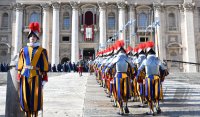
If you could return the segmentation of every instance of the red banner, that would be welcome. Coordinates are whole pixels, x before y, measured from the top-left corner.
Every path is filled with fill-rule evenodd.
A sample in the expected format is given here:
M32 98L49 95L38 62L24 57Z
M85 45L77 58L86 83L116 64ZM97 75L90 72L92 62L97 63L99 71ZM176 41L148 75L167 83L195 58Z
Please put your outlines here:
M84 25L84 41L91 41L92 40L93 42L94 38L94 25L88 25L90 26Z

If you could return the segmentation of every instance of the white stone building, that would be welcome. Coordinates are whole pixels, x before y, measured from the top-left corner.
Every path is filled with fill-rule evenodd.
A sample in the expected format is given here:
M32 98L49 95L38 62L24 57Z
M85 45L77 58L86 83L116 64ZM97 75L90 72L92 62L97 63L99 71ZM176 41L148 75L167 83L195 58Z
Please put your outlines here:
M94 57L96 53L99 49L113 43L107 40L112 38L115 33L122 29L125 24L132 19L135 19L135 25L129 25L126 30L119 32L119 38L125 40L127 45L135 46L137 44L146 40L151 40L156 41L158 48L154 48L159 51L159 58L163 60L176 60L190 62L200 63L200 0L104 0L59 0L55 2L51 0L0 0L0 62L9 62L11 58L11 55L16 55L21 47L26 44L27 40L28 24L33 21L38 21L41 26L41 36L40 40L43 47L47 49L49 53L49 60L53 65L68 60L75 62L80 59L86 59L90 56ZM171 71L193 72L200 71L200 67L193 65L178 63L167 64ZM156 28L146 28L153 22L158 20L160 21L160 25Z

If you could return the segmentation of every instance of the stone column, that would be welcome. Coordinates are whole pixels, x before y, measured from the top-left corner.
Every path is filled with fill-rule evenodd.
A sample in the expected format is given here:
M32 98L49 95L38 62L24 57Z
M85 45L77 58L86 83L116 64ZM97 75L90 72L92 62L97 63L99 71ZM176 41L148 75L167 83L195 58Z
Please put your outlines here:
M75 63L79 61L79 41L78 37L79 29L78 23L79 25L78 14L78 7L79 9L78 4L77 2L70 2L71 5L73 9L72 12L72 34L71 49L71 60L72 64L74 61Z
M129 32L130 46L134 47L135 45L135 36L132 35L136 32L135 31L136 22L137 21L133 22L132 23L129 27ZM129 6L129 21L133 20L131 21L136 20L136 16L135 13L136 8L135 10L135 5L131 4Z
M157 25L155 28L155 34L156 32L155 37L155 46L156 56L159 57L160 60L163 60L163 54L165 50L163 47L162 38L162 34L161 36L162 32L161 27L162 27L161 22L161 4L159 3L155 3L153 4L154 8L154 21L158 21L160 25L161 26Z
M14 39L15 37L14 42L14 57L16 54L17 56L19 52L22 47L22 30L23 16L23 5L19 3L15 4L14 6L16 10L16 21L15 25L16 23L15 31L15 35Z
M99 36L100 39L99 44L100 44L100 48L105 48L106 46L106 3L102 2L100 2L98 3L99 7L99 13L100 11L99 22L100 34L100 38Z
M125 15L125 10L126 4L122 2L118 2L117 4L119 9L119 14L118 18L119 16L118 22L119 20L118 25L119 25L118 30L120 31L118 39L123 40L124 40L125 44L126 42L125 43L126 38L126 34L124 29L122 32L122 30L125 25L126 16Z
M54 2L53 4L52 2L53 12L53 20L52 35L52 61L51 65L55 65L53 64L57 65L59 62L59 39L60 41L59 36L59 32L60 34L59 29L59 14L60 4L58 2Z
M42 23L43 23L42 28L43 32L42 30L42 47L46 49L47 49L48 53L49 51L49 27L50 29L49 22L49 4L47 3L43 3L45 4L41 4L41 5L43 9L43 19Z
M186 58L186 62L195 62L195 63L197 62L196 57L195 39L194 34L194 3L192 3L192 0L184 0L183 6L184 10L184 20L185 18L184 24L185 34L184 32L185 36L184 45L186 47L184 53L184 57L182 58ZM194 65L187 64L186 67L186 72L197 72L197 67Z

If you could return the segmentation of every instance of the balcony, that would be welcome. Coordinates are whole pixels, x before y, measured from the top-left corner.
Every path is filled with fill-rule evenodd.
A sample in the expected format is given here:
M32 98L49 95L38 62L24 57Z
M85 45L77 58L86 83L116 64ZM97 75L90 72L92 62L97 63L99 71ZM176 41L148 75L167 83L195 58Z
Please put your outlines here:
M143 32L147 31L148 32L152 32L153 31L153 27L152 29L150 28L149 28L146 30L147 27L143 26L138 26L137 28L137 32Z

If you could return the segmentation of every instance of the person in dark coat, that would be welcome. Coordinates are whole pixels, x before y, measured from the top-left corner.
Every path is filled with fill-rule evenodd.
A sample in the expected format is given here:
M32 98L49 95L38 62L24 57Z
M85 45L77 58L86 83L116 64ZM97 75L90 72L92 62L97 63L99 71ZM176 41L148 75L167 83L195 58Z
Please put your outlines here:
M65 61L62 65L63 72L66 72L66 67L65 66L66 62Z
M67 72L71 72L71 69L69 63L67 62L66 64Z
M73 61L73 71L76 72L76 65Z
M62 72L61 71L62 67L61 69L61 64L58 64L57 67L58 72Z
M47 71L51 72L51 63L47 64L50 66L48 68L50 69Z
M0 67L1 65L1 72L5 72L5 69L3 64L1 63Z
M53 73L54 72L57 72L55 63L52 68Z
M73 70L73 67L71 61L69 61L69 65L71 70Z

